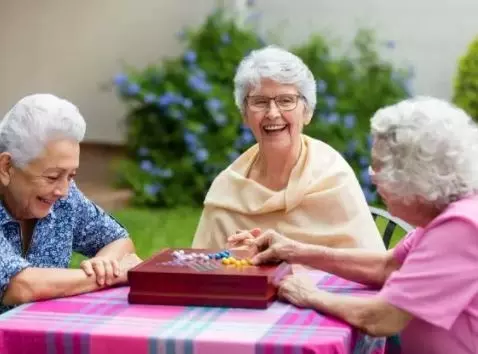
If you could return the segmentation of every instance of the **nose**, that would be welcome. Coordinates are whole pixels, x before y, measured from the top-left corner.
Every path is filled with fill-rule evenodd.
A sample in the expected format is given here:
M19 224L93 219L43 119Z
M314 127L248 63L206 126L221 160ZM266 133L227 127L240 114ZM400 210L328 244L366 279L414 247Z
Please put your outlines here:
M67 179L61 179L57 185L56 186L54 191L54 195L61 198L66 196L68 194L69 186L69 180Z
M280 117L281 115L281 113L277 105L274 100L271 100L270 103L269 107L267 111L266 116L270 119L276 119Z

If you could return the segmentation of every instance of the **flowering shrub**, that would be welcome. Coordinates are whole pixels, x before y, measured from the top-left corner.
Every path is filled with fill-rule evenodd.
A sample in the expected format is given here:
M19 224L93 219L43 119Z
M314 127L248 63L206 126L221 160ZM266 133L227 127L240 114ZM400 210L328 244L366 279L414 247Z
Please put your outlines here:
M255 142L252 133L242 123L242 119L233 99L233 79L237 65L248 52L266 45L253 30L238 27L233 20L228 20L220 10L208 17L201 28L183 33L188 49L180 56L140 70L130 68L114 77L114 83L122 100L129 105L129 113L126 119L129 157L118 166L119 183L134 189L136 203L152 206L172 206L180 204L200 205L211 182L219 172ZM304 132L325 141L343 153L356 171L360 179L366 196L370 203L375 203L377 198L367 173L370 142L368 136L370 115L379 107L406 97L409 74L394 69L391 65L380 58L375 47L376 43L370 31L359 31L353 46L355 52L345 57L332 58L329 44L320 36L315 36L303 46L292 49L310 68L317 79L318 103L314 119Z
M455 81L453 99L454 103L461 107L473 118L478 121L478 35L473 42L469 46L466 53L459 59L459 65Z

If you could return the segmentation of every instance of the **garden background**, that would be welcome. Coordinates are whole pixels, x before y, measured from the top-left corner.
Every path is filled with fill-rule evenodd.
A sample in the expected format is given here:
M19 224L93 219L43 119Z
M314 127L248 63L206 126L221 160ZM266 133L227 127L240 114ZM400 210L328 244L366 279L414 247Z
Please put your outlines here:
M162 247L189 247L200 214L202 201L212 179L235 158L255 142L251 133L244 125L233 101L233 78L237 64L250 51L268 44L280 45L299 55L316 76L318 105L312 121L304 133L325 141L341 152L354 169L370 205L382 206L367 172L370 161L369 119L378 108L416 94L432 95L452 100L478 118L478 23L472 16L478 9L478 5L470 0L444 1L439 5L429 1L391 1L384 4L377 0L362 1L359 6L351 0L323 1L206 1L198 2L165 0L152 2L103 1L101 6L92 2L65 5L57 0L46 0L41 8L21 0L6 6L0 13L0 43L7 54L3 58L6 78L0 85L0 107L3 111L21 96L31 91L49 91L68 98L78 105L88 121L87 138L83 149L94 163L83 157L79 184L94 201L99 184L106 183L116 190L128 191L128 203L103 203L117 219L128 228L137 245L140 256L146 257ZM112 150L104 145L120 146L121 152L113 158L94 149L101 145L102 152ZM27 32L19 26L21 22L34 28ZM101 174L108 175L107 181L96 177ZM61 27L61 21L68 22L68 26ZM74 265L82 258L75 256Z

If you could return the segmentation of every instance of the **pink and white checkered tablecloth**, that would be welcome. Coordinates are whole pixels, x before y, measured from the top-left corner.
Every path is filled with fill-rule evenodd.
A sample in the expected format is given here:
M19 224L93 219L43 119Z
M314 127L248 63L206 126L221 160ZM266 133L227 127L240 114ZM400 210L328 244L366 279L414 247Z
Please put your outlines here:
M124 354L213 354L297 354L354 353L378 354L384 352L385 339L366 336L343 322L308 309L300 309L288 304L277 301L266 310L233 309L229 308L131 305L127 303L128 286L83 295L23 305L0 316L0 354L7 354ZM366 295L370 292L362 286L315 270L309 274L316 281L319 288L338 293L356 293Z

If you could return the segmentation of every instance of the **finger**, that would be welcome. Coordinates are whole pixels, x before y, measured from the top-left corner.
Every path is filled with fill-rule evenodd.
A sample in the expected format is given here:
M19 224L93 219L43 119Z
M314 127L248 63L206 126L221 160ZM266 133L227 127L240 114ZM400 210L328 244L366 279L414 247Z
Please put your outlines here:
M114 274L113 267L110 260L107 260L103 261L103 266L105 270L105 282L107 285L111 285L113 282L114 278Z
M253 257L251 261L252 261L253 265L257 265L272 261L274 260L274 251L270 248L267 249L257 254Z
M121 271L119 263L117 260L113 260L111 263L113 268L113 272L114 276L118 277L120 275Z
M270 234L266 232L267 233L264 233L254 239L254 242L258 249L265 249L269 247L271 238Z
M89 260L85 260L80 263L80 268L85 272L87 276L91 276L94 275L94 271L91 263Z
M97 280L97 284L100 286L103 286L105 282L105 270L103 262L98 261L98 262L93 263L93 268L95 271Z
M250 233L254 238L259 237L262 233L261 229L259 228L255 228L251 230L250 229Z

